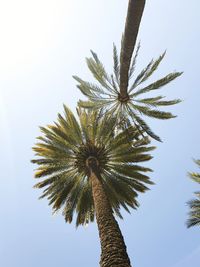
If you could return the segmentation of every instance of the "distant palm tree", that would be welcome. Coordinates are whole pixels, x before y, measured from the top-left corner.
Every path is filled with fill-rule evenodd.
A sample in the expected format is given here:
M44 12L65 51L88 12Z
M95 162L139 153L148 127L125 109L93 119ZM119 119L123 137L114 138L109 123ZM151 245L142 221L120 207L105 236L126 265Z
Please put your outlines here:
M75 80L79 83L77 86L83 94L87 97L89 101L79 101L79 106L84 108L93 109L103 108L109 114L115 115L119 125L123 122L128 125L133 123L141 132L143 131L156 140L161 141L160 137L154 133L140 115L144 115L150 117L160 119L168 119L176 117L169 112L160 111L156 108L163 106L173 105L178 103L182 100L178 99L167 101L162 99L165 97L160 95L154 97L146 98L142 97L143 94L156 90L157 90L166 85L181 75L183 72L173 72L158 80L147 85L145 83L156 70L166 54L164 53L157 59L150 62L136 77L129 87L127 94L125 98L120 94L120 66L116 46L113 46L114 73L109 76L100 60L95 52L91 51L92 57L86 59L88 67L91 72L99 84L94 84L83 80L77 76L73 76ZM139 49L139 44L130 66L128 78L130 82L134 72Z
M41 128L43 135L38 137L39 141L33 149L36 153L37 158L31 161L39 165L34 178L45 178L44 180L36 184L34 188L41 188L46 187L41 197L48 197L50 205L53 205L53 211L57 211L63 207L63 212L66 222L72 222L74 212L77 212L76 221L76 225L83 225L95 220L95 215L97 221L102 250L100 266L104 267L117 266L130 267L130 261L126 251L124 240L114 215L121 217L120 209L121 205L129 213L129 207L135 208L139 205L136 199L138 192L144 192L148 189L145 184L153 184L148 177L144 173L152 170L136 163L150 160L153 157L145 152L151 151L154 147L148 146L149 142L148 138L141 139L137 129L132 127L123 131L114 129L116 120L111 117L102 116L101 112L78 110L79 124L70 110L64 105L65 116L58 115L58 121L51 125Z
M187 222L187 226L188 228L192 226L200 225L200 191L198 192L197 192L194 194L198 197L197 198L188 202L189 208L190 206L189 218ZM200 184L200 173L189 173L190 178L196 182ZM200 160L195 160L196 164L200 167Z
M129 0L127 15L126 20L124 33L122 39L122 43L120 57L120 94L122 98L126 98L127 97L127 93L129 78L128 76L131 62L131 60L135 46L140 24L144 9L146 0Z

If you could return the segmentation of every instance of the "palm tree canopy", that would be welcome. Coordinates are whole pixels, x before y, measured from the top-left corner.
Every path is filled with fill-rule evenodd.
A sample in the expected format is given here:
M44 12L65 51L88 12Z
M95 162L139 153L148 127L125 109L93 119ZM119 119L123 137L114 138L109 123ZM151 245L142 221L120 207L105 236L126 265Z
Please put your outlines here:
M200 191L198 192L195 193L195 194L197 198L188 202L189 208L190 206L189 219L187 221L187 227L195 226L200 225ZM189 173L189 177L194 181L200 184L200 173L196 173L192 172L193 173ZM200 160L195 160L196 164L200 167Z
M37 158L31 161L39 165L35 174L35 178L46 178L34 186L37 188L46 188L40 198L47 197L49 200L49 204L53 206L53 211L56 211L63 207L63 212L66 222L72 222L74 212L77 213L76 225L87 223L94 220L95 211L93 202L91 184L88 178L88 170L86 162L89 157L94 157L97 159L104 189L109 199L113 212L121 218L120 205L129 211L128 207L136 208L138 205L136 198L139 192L144 192L148 189L145 184L153 184L145 173L152 170L136 163L150 160L152 156L146 152L150 151L155 148L149 145L149 138L141 139L137 129L132 127L123 131L114 130L116 120L111 117L103 116L100 111L85 111L81 109L77 110L79 122L76 119L72 112L64 105L64 116L58 114L58 121L53 124L46 127L40 127L43 135L38 138L39 142L33 147Z
M103 65L96 54L92 50L92 57L86 59L88 67L94 77L98 82L98 84L94 84L83 80L77 76L73 76L75 80L79 83L77 86L83 94L87 97L89 101L79 101L79 106L84 108L95 109L103 108L107 112L116 116L119 124L120 122L126 120L129 126L131 122L139 129L146 132L151 137L161 142L161 140L150 128L140 115L144 115L152 118L163 119L168 119L176 117L169 112L160 111L158 108L165 106L173 105L182 101L180 99L166 100L164 96L159 95L155 97L143 97L142 95L159 89L166 85L181 75L183 72L173 72L154 82L149 84L145 84L148 80L157 69L166 54L164 53L157 59L150 62L135 78L128 89L128 94L126 98L123 98L120 94L120 78L119 69L120 71L119 60L117 50L115 44L113 47L114 71L113 75L108 75ZM136 60L140 46L139 44L132 61L129 71L129 78L130 82L135 70Z

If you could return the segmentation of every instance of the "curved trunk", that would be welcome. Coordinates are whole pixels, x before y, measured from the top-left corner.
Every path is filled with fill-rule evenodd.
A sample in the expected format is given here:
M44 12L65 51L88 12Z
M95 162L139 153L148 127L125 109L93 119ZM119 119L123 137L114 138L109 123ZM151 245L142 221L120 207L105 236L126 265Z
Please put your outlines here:
M145 4L146 0L129 0L129 2L126 20L124 35L121 49L120 60L120 91L121 97L125 98L127 97L128 79L128 74L130 66L131 60L132 55L134 50L138 32Z
M90 174L89 178L92 185L92 190L94 202L96 217L101 245L101 254L100 267L131 267L130 261L128 255L126 251L126 246L124 240L117 222L114 217L111 207L101 182L101 178L98 172L98 167L95 171L94 168L90 170Z

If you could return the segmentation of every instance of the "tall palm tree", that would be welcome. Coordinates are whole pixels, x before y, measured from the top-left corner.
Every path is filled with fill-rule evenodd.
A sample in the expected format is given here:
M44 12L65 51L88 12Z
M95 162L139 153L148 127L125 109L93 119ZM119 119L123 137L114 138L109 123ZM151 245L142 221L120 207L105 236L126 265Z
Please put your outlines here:
M142 95L159 89L166 85L181 75L183 72L173 72L156 81L149 84L145 84L148 80L157 69L166 54L164 53L157 59L150 62L136 77L128 89L127 95L124 99L120 93L120 73L119 59L115 44L113 47L113 59L114 61L113 74L109 75L106 71L97 54L91 51L92 57L86 59L87 65L89 69L98 83L97 85L83 80L77 76L73 76L78 83L77 86L83 94L87 97L89 101L79 101L79 106L84 108L95 109L101 108L107 111L107 114L114 114L119 124L123 122L129 125L133 123L141 132L144 131L150 136L158 141L161 141L160 137L155 134L141 116L142 115L159 119L168 119L176 117L169 112L160 111L158 107L173 105L178 103L182 100L178 99L170 100L166 101L164 96L160 95L153 97L142 97ZM133 58L128 75L130 82L135 70L136 60L140 46L139 44L138 47Z
M153 158L147 152L151 151L155 147L149 146L149 139L141 139L137 129L131 126L124 131L115 129L115 120L111 117L102 116L101 112L91 111L77 110L80 124L70 110L64 105L65 112L64 116L58 115L58 121L46 127L40 127L43 135L38 137L39 141L33 149L36 153L37 158L31 161L39 165L34 178L46 178L34 186L37 188L45 188L41 198L46 197L49 199L49 204L53 206L53 211L59 211L63 206L63 212L66 222L72 222L74 212L76 212L76 225L83 225L93 221L96 216L101 246L101 256L100 267L118 266L131 267L124 240L114 215L121 217L120 206L129 212L129 207L136 209L138 205L137 199L138 192L144 192L149 188L144 184L153 184L145 173L152 170L136 163L147 161Z
M197 192L194 194L198 197L197 198L188 202L189 208L190 206L189 219L187 221L187 226L188 228L194 226L200 225L200 191L198 192ZM189 177L196 182L200 184L200 173L189 173ZM195 160L196 164L200 167L200 160Z
M128 8L125 26L124 35L123 35L121 51L120 58L120 94L122 98L126 98L127 96L128 82L129 81L128 76L131 60L135 46L140 24L144 9L146 0L129 0Z

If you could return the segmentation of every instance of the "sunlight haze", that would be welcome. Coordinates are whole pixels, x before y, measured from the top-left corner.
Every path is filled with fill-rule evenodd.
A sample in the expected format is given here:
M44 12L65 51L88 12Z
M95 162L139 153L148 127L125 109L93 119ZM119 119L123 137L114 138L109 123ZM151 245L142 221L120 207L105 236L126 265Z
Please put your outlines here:
M57 119L58 112L63 113L63 102L75 113L76 104L79 99L85 99L78 89L72 75L77 75L85 80L94 81L86 65L85 58L90 56L90 49L96 52L110 74L113 64L112 53L113 41L119 50L126 14L128 1L117 0L5 0L0 2L0 95L1 145L0 210L1 214L0 241L0 266L5 267L97 267L99 262L100 248L96 223L76 229L75 223L66 224L61 212L53 216L47 200L37 200L43 190L32 189L36 181L33 177L35 166L29 162L35 156L31 149L40 133L39 126L50 124ZM124 220L117 219L123 234L133 267L199 267L200 257L200 227L185 228L189 210L186 202L194 197L193 192L200 190L188 177L187 172L198 171L192 159L200 159L200 147L199 143L200 129L199 121L200 113L200 84L199 79L200 59L199 48L200 44L199 1L193 0L189 5L187 0L162 1L152 0L147 1L138 38L142 42L136 68L137 73L147 65L152 58L156 58L167 49L167 54L152 79L155 80L172 71L184 71L183 75L168 86L164 87L161 93L169 99L180 98L184 102L166 109L178 117L168 121L146 119L152 128L163 139L163 143L151 141L157 148L153 153L153 160L146 165L155 171L149 174L154 183L146 193L139 196L140 207L136 210L132 210L130 215L123 211Z

